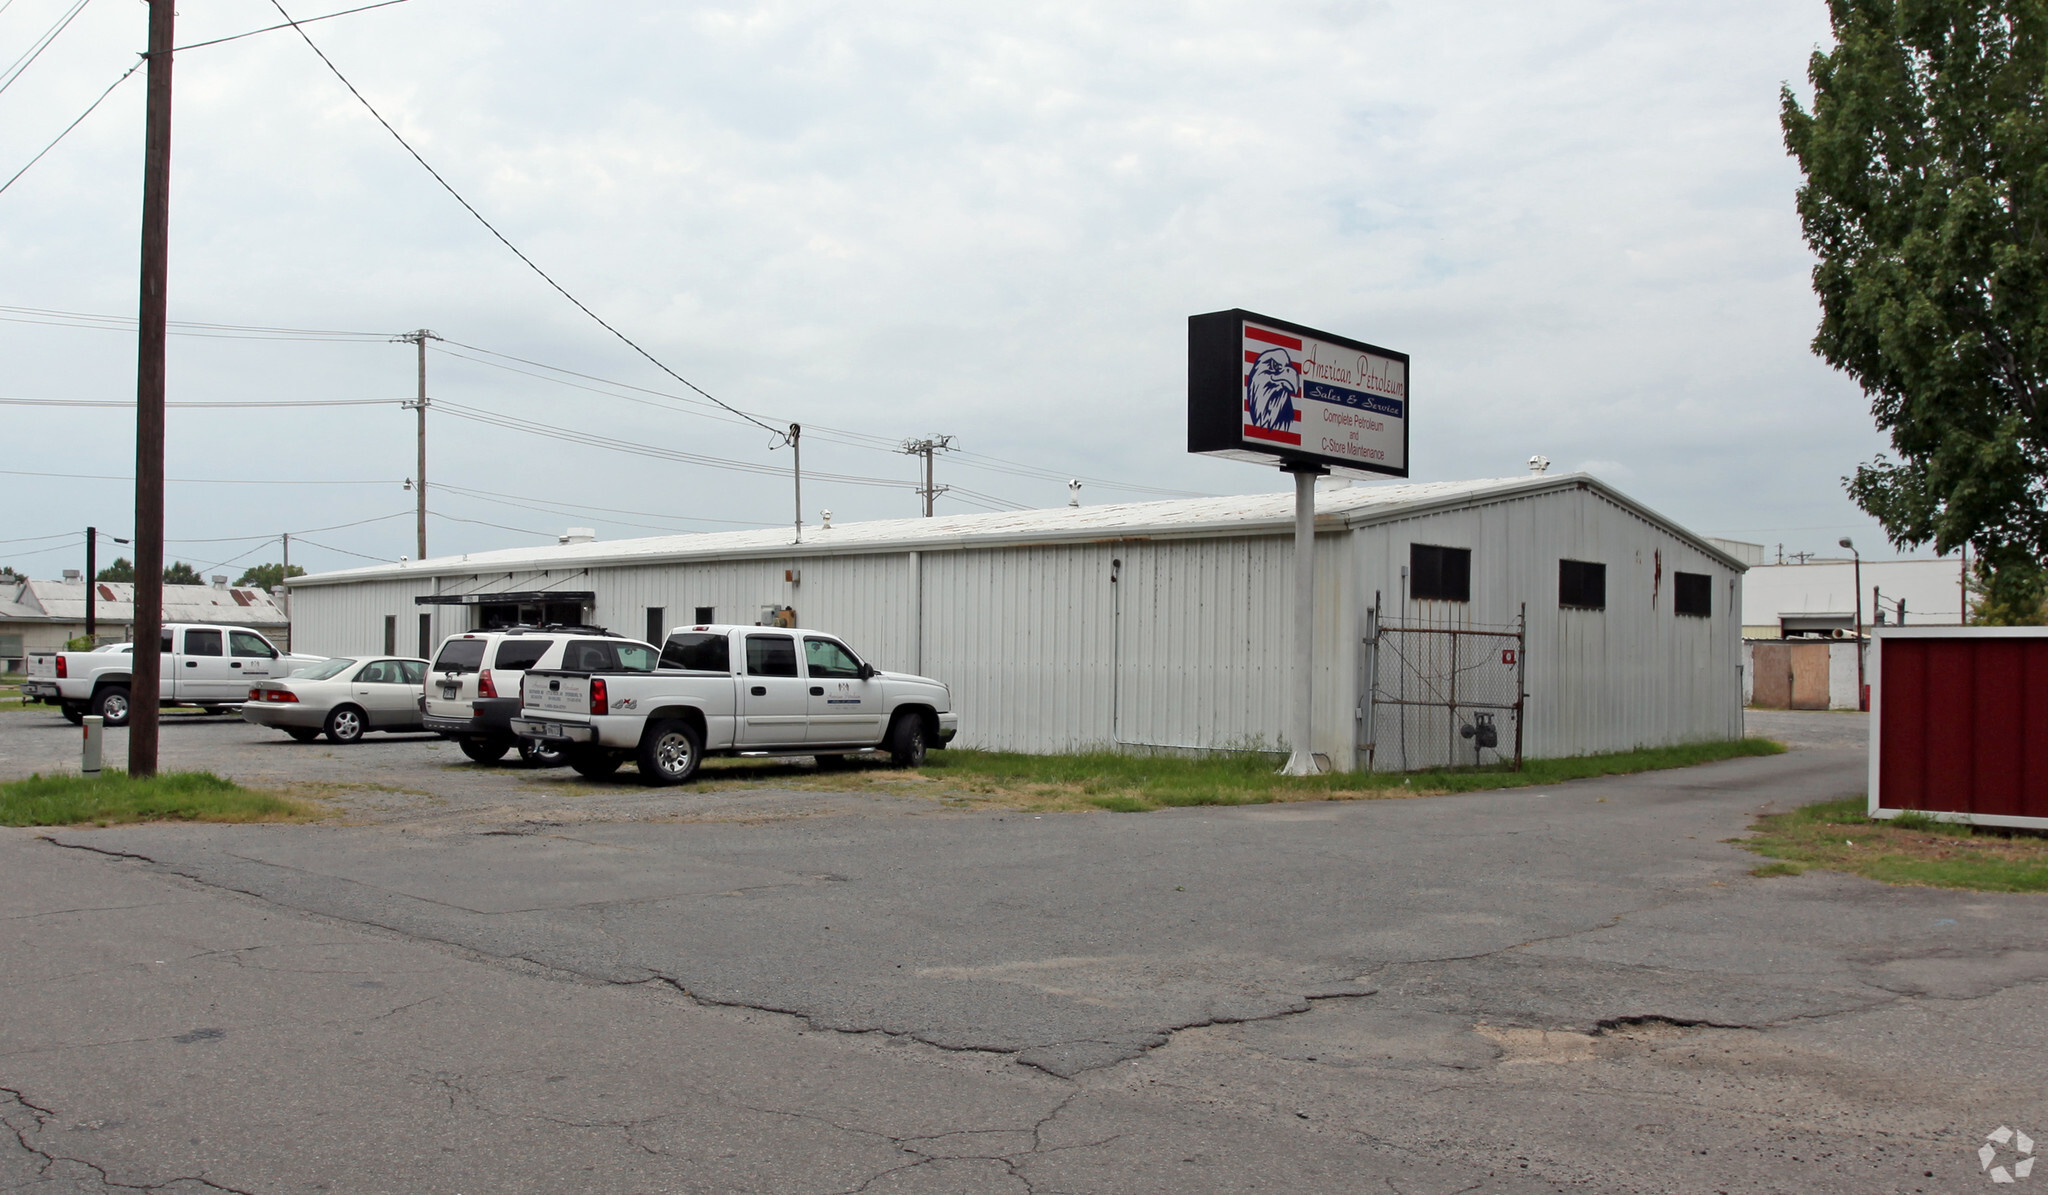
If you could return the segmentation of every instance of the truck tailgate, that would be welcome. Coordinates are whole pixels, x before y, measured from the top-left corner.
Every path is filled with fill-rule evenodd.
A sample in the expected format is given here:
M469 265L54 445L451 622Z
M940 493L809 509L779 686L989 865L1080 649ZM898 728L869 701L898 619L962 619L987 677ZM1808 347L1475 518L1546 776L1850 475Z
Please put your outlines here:
M32 679L54 680L56 676L56 653L52 651L32 651L27 655L25 676Z
M527 672L522 689L523 712L583 715L589 714L589 677L583 674L563 673Z

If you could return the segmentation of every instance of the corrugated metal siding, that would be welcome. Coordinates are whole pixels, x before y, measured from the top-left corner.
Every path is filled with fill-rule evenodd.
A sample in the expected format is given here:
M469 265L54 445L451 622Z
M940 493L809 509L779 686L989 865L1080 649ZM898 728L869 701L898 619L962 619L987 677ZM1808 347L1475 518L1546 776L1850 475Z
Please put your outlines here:
M765 557L443 577L445 591L587 589L597 593L593 619L631 636L644 633L646 607L661 606L671 627L691 622L696 606L713 606L720 621L751 623L763 605L792 605L802 625L832 631L885 668L922 672L950 683L962 718L962 745L1031 751L1067 751L1123 743L1216 748L1284 746L1292 701L1293 549L1291 534L1250 534L932 549L844 555ZM1388 617L1398 617L1410 541L1473 548L1473 603L1410 603L1409 619L1462 624L1511 622L1524 600L1530 606L1528 755L1556 756L1740 735L1739 594L1732 571L1627 509L1584 490L1551 490L1318 537L1315 748L1340 768L1356 767L1358 685L1364 615L1378 590ZM416 632L415 594L433 592L434 578L310 586L293 591L295 625L306 649L341 654L381 649L384 614L399 613L402 644ZM1608 609L1598 614L1557 609L1557 560L1564 557L1608 563ZM1672 572L1682 569L1716 577L1712 620L1671 615ZM437 634L466 629L470 608L439 607ZM1659 552L1665 569L1653 606L1651 575ZM921 567L924 612L921 636L915 608ZM1109 583L1113 559L1123 561L1120 582Z
M1560 757L1657 745L1741 737L1740 575L1655 525L1588 490L1517 499L1360 529L1361 590L1382 590L1388 620L1404 616L1402 571L1412 542L1471 548L1473 602L1461 611L1459 603L1407 602L1406 619L1432 625L1512 624L1526 601L1528 618L1524 752L1528 757ZM1558 564L1564 558L1606 564L1607 606L1601 611L1562 609L1558 603ZM1674 577L1679 570L1713 577L1712 617L1676 616L1672 610Z
M1870 808L1968 814L2013 819L2048 819L2048 669L2048 630L2004 628L1993 634L1959 628L1949 634L1878 632L1875 736Z

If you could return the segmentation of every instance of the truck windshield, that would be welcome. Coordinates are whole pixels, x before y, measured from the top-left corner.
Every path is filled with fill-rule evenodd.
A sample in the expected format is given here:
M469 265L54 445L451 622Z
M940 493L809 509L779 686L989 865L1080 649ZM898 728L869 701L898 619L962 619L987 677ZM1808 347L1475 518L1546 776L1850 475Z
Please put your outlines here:
M661 655L660 665L665 668L725 673L730 671L729 638L724 634L700 633L677 633L669 637Z
M473 673L479 670L488 642L480 638L450 639L444 644L433 666L436 672Z

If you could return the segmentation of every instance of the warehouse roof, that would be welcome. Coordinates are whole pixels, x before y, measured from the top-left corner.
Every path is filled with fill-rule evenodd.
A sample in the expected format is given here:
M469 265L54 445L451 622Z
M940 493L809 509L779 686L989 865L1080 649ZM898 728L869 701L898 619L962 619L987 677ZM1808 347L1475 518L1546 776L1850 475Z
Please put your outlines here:
M268 593L259 588L198 585L164 585L163 590L163 622L220 623L259 627L284 627L288 618ZM0 589L0 622L84 623L86 612L86 582L82 580L29 580L9 589ZM133 622L133 583L92 582L97 592L96 619L111 625Z
M810 556L897 551L938 551L987 546L1147 538L1156 539L1284 532L1292 528L1295 498L1291 492L844 523L829 528L805 527L803 542L794 544L790 528L670 535L525 547L362 567L291 578L289 586L298 587L425 575L469 575L482 571L551 570L736 558ZM1745 566L1723 550L1582 472L1454 482L1342 485L1317 491L1318 527L1352 527L1407 518L1429 512L1579 488L1592 488L1741 572Z

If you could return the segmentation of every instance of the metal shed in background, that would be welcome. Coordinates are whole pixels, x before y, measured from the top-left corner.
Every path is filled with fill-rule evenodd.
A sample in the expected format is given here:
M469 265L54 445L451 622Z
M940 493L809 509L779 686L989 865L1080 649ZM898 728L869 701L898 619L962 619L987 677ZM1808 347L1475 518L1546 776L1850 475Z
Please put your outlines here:
M844 524L792 541L788 531L753 531L548 545L348 570L292 579L294 633L306 649L342 654L396 647L427 652L439 637L552 602L628 634L702 621L759 622L771 608L793 608L798 623L836 632L881 667L931 675L950 683L962 721L961 745L1044 753L1099 747L1279 750L1287 713L1293 612L1292 494L1267 495ZM1521 745L1534 758L1741 736L1740 561L1587 475L1572 474L1433 484L1329 485L1318 493L1315 750L1338 769L1412 767L1473 758L1450 710L1390 709L1372 699L1387 627L1496 630L1527 624L1511 662L1497 650L1467 659L1468 695L1512 670L1527 687ZM1487 762L1513 751L1505 725Z
M1923 811L1949 821L2048 830L2048 628L1931 628L1879 628L1872 644L1869 809L1873 817L1894 817L1905 811Z

